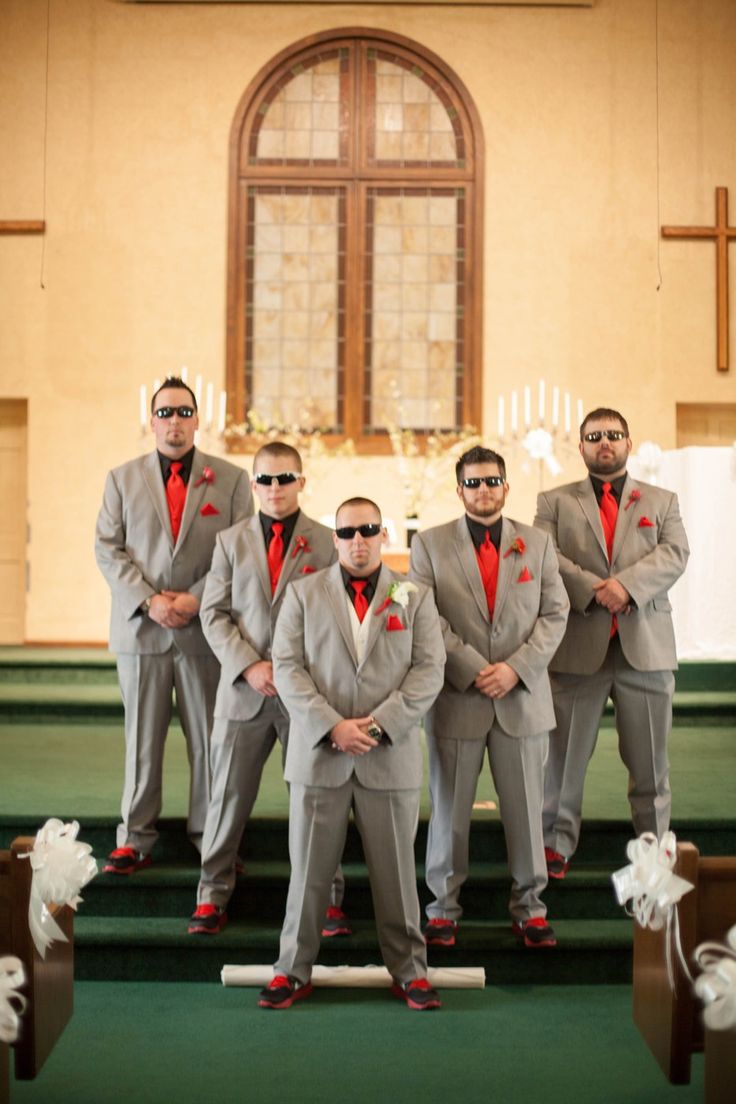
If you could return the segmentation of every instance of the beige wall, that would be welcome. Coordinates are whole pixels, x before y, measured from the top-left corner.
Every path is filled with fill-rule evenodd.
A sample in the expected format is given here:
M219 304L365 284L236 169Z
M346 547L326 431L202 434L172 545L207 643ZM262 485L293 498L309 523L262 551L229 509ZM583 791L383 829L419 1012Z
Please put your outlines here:
M0 237L0 397L29 399L30 588L26 637L35 640L103 640L109 598L92 556L92 536L105 470L150 445L138 432L138 386L185 363L220 387L223 380L227 153L230 124L239 99L253 75L278 51L307 34L338 26L384 27L416 40L445 58L473 95L485 128L486 164L484 430L493 440L497 395L542 378L580 396L586 405L613 404L628 414L635 439L675 444L675 402L736 401L736 337L731 342L732 371L728 377L715 373L714 246L659 241L658 224L712 224L715 185L727 185L736 211L736 4L731 0L659 0L659 198L658 202L655 0L599 0L593 8L441 8L332 5L139 5L107 0L50 0L45 237ZM0 219L42 217L44 190L43 155L47 0L1 0L0 22ZM386 514L401 518L400 478L389 461L334 461L316 466L307 508L316 515L328 511L346 491L378 492ZM539 476L522 451L506 447L513 488L510 513L531 521ZM426 521L442 520L454 510L452 487L427 510ZM559 481L577 476L580 467L573 453ZM731 250L732 320L736 293L736 247Z

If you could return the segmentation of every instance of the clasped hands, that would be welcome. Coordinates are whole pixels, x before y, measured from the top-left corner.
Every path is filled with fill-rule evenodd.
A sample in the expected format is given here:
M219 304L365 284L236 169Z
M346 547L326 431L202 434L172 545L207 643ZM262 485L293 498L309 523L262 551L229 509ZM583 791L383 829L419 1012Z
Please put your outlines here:
M186 626L199 612L199 601L189 592L180 592L169 590L164 590L152 597L148 611L148 616L155 622L161 626L170 629L178 629Z
M379 745L379 741L368 735L368 728L375 723L375 719L371 716L368 717L341 720L333 727L330 733L332 747L352 755L358 756L366 754Z
M593 585L596 603L603 606L612 614L629 614L631 610L631 596L624 586L612 576Z
M519 676L510 665L504 662L487 664L477 675L474 684L477 689L486 696L495 700L505 697L519 682Z

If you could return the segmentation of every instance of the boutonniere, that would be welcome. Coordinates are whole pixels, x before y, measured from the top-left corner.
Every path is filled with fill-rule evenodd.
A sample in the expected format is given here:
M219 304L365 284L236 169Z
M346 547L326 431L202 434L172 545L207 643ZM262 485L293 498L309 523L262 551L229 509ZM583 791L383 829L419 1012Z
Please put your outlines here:
M417 585L407 580L402 582L392 582L388 588L387 595L383 601L375 611L374 616L378 616L393 602L399 605L405 610L408 606L410 593L418 591Z
M295 558L299 553L303 552L308 553L312 551L307 539L304 535L300 535L295 538L295 542L291 557L291 558Z
M525 566L519 576L517 580L518 583L524 583L532 581L533 577L529 571L528 567Z
M194 486L198 487L203 484L210 485L214 484L215 480L215 473L210 467L206 466L203 468L202 476L195 482Z
M406 628L399 617L396 615L390 614L386 620L386 631L402 631Z
M526 549L525 541L521 537L517 537L505 552L503 558L506 558L513 553L520 555L523 555Z
M220 511L216 507L210 503L206 503L200 510L200 514L203 516L212 516L219 515Z
M644 515L638 522L638 527L642 528L655 527L655 523L653 522Z
M624 509L628 510L629 506L639 501L641 497L641 493L637 488L631 491L625 506Z

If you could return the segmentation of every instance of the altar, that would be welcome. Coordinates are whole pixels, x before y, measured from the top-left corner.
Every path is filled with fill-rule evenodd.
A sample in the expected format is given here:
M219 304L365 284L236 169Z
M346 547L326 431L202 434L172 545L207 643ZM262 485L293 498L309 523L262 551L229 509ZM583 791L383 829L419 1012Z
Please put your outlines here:
M632 476L677 492L691 553L685 572L670 591L678 654L680 660L736 660L736 443L733 447L691 447L663 452L655 468L645 470L638 455L630 458L628 468Z

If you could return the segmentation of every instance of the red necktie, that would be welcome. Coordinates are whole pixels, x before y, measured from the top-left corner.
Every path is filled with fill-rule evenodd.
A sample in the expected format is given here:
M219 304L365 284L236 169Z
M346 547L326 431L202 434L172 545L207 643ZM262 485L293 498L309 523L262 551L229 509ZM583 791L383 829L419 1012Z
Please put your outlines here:
M284 546L282 537L283 527L283 523L274 521L271 528L271 539L268 550L267 557L272 594L274 593L278 584L283 562Z
M610 564L612 559L613 545L618 512L618 504L611 491L611 482L604 482L602 486L602 492L600 504L600 514ZM616 634L617 628L617 617L612 615L611 637Z
M369 604L363 592L367 584L367 580L354 580L350 579L350 585L354 592L353 597L353 604L357 615L360 622L362 622L369 607Z
M490 538L489 530L486 530L485 540L476 553L488 607L489 614L492 619L495 606L498 572L498 553Z
M179 462L171 462L170 467L170 473L166 485L166 496L168 504L171 527L174 543L178 539L186 498L187 488L180 474L183 465Z

